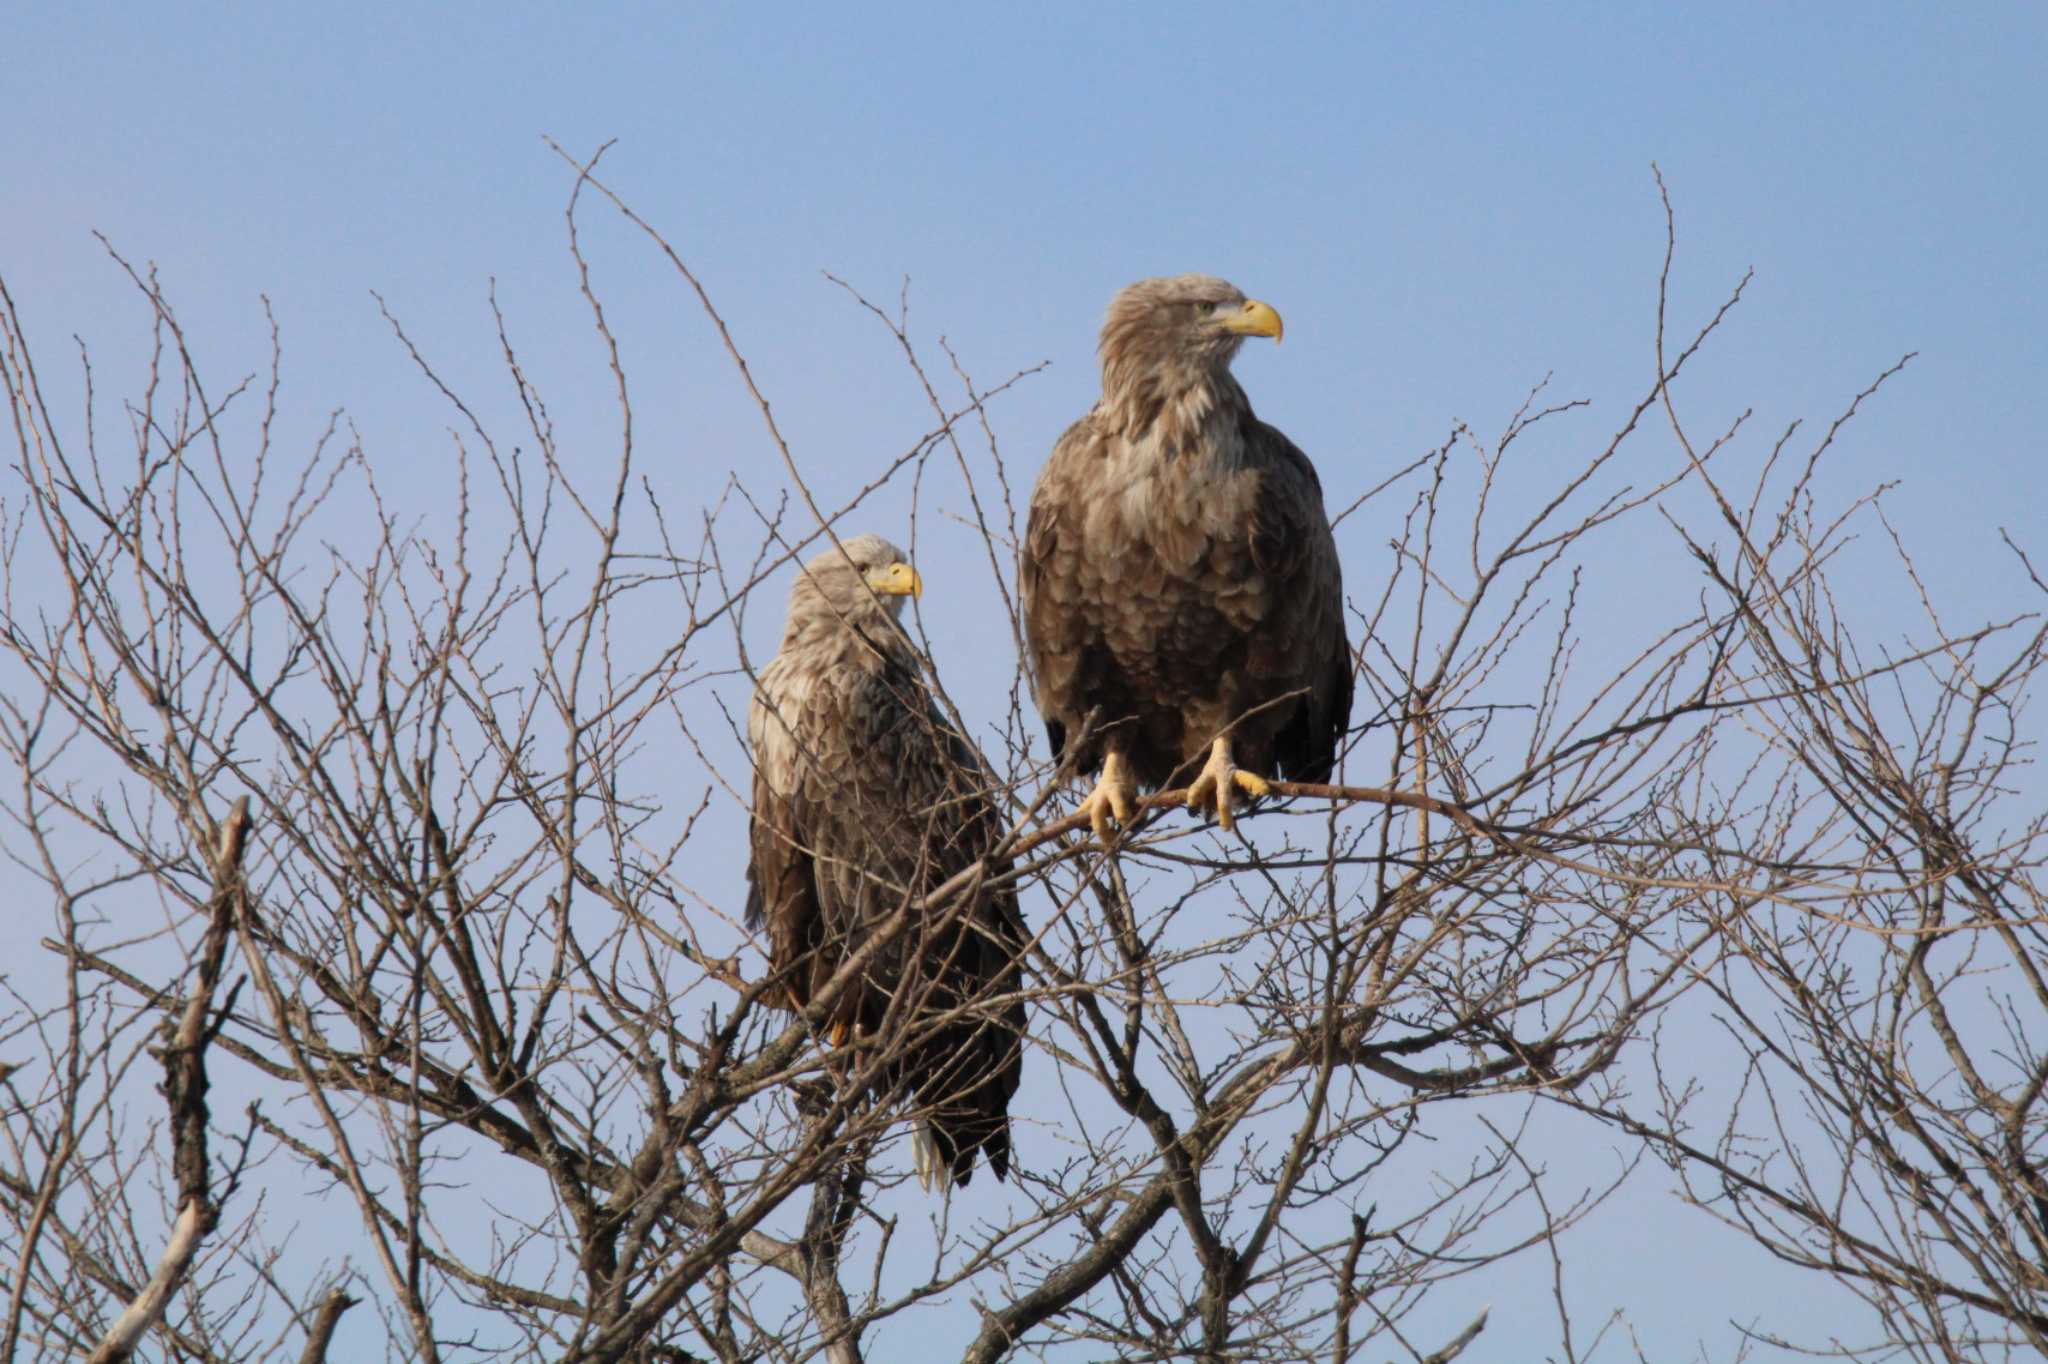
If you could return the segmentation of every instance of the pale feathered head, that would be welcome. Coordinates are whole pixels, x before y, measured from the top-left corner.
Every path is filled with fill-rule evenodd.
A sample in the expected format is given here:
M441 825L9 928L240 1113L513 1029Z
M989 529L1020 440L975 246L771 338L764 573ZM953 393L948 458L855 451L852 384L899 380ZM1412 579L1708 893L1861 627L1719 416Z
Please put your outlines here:
M1248 298L1231 283L1209 275L1191 274L1142 280L1123 289L1110 304L1099 342L1106 396L1143 388L1173 390L1212 380L1226 371L1246 336L1282 337L1282 322L1277 312L1264 302Z
M810 631L833 631L894 622L900 615L906 596L921 595L922 581L902 550L879 535L865 534L843 540L840 546L827 548L803 566L790 592L785 640L793 640Z

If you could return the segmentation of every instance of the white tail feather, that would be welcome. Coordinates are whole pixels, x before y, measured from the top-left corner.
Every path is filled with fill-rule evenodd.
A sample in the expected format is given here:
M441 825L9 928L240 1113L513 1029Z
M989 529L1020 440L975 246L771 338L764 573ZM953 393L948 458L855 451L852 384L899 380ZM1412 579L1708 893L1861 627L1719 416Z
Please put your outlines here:
M948 1163L944 1160L928 1122L919 1120L914 1126L912 1141L914 1168L922 1189L928 1194L936 1188L943 1193L949 1194L952 1186L952 1172Z

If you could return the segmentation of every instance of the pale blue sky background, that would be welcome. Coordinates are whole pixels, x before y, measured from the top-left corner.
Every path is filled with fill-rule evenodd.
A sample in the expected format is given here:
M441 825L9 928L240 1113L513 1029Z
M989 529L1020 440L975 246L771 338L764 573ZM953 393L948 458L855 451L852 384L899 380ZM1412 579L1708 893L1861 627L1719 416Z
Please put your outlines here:
M9 12L0 252L32 323L106 344L135 314L86 230L158 263L197 334L238 345L257 333L256 293L275 300L308 405L346 404L372 438L418 435L405 403L425 404L366 298L377 288L457 376L491 373L480 301L490 275L542 372L555 339L579 362L589 353L559 244L565 176L539 135L581 151L618 137L607 171L703 272L800 445L819 462L896 444L918 405L866 320L818 276L826 268L886 297L908 273L925 338L944 331L983 379L1049 358L1054 368L1010 401L1006 440L1026 465L1093 393L1092 329L1109 292L1139 275L1198 267L1227 275L1283 308L1290 345L1247 358L1253 392L1339 484L1438 441L1453 416L1491 432L1529 383L1554 369L1559 393L1610 399L1642 382L1661 228L1647 163L1665 167L1681 214L1680 317L1692 318L1751 263L1760 277L1711 379L1765 424L1822 415L1906 349L1922 352L1859 458L1872 478L1908 477L1930 526L1959 527L2044 485L2030 441L2041 411L2045 24L2036 8L1718 7L1710 18L1657 10L1168 6L1013 11L644 7L576 14L546 6L160 9L86 6ZM759 454L756 426L694 318L636 336L644 397L664 389L697 437L676 471L706 475ZM670 318L685 302L642 252L619 254L612 308Z
M449 415L392 342L369 293L381 292L457 387L510 414L485 300L489 279L563 427L603 431L609 395L563 247L561 211L570 178L541 135L583 154L616 137L605 175L677 245L717 299L823 500L836 501L932 424L886 338L819 271L891 300L906 274L919 344L947 336L983 383L1049 360L995 412L1020 497L1055 435L1094 397L1094 327L1111 292L1140 275L1205 269L1273 302L1287 318L1286 346L1248 351L1238 368L1260 409L1308 450L1340 504L1465 421L1491 436L1539 378L1597 408L1546 456L1567 468L1646 387L1663 221L1648 166L1661 164L1680 214L1674 324L1688 332L1753 264L1749 297L1682 395L1705 427L1753 406L1761 433L1828 418L1906 350L1920 358L1873 403L1822 480L1824 502L1901 479L1891 511L1943 602L1965 619L2011 612L2026 601L1994 527L2044 552L2048 221L2048 11L2038 6L1264 6L1187 4L1134 6L396 6L9 6L0 22L0 266L61 395L73 332L87 339L125 389L146 315L90 234L156 263L190 330L225 376L260 366L265 293L284 328L288 438L348 408L383 479L428 498L444 485ZM738 468L763 490L780 486L758 420L693 304L643 246L594 213L591 250L646 422L641 469L683 510ZM1629 1305L1664 1357L1731 1351L1727 1319L1842 1306L1771 1265L1687 1259L1703 1223L1660 1210L1651 1173L1591 1231L1585 1319ZM974 715L975 682L1006 677L1010 646L980 579L962 572L958 596L925 598L949 684ZM1618 542L1587 563L1616 613L1698 589L1667 546ZM1507 1316L1547 1339L1544 1271L1534 1263ZM1363 514L1343 527L1347 564L1371 563L1391 523ZM970 548L963 532L929 521L925 573ZM1481 1339L1469 1359L1521 1360L1518 1326ZM762 609L747 624L751 648L772 650L779 621Z

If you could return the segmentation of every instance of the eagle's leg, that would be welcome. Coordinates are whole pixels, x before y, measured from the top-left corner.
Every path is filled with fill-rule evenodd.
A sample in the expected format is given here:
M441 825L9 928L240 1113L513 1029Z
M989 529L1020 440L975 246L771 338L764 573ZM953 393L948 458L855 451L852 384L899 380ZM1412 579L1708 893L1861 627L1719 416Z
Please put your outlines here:
M830 1024L825 1035L826 1048L822 1057L824 1068L835 1086L844 1086L852 1079L858 1068L858 1058L853 1048L864 1033L857 1021L841 1018Z
M1087 815L1096 838L1106 848L1112 844L1114 826L1128 827L1135 815L1136 784L1130 776L1121 755L1113 746L1105 750L1100 778L1090 794L1081 804L1081 811Z
M1225 832L1234 832L1235 825L1232 805L1237 789L1254 798L1270 794L1271 786L1264 778L1235 767L1229 740L1226 734L1217 738L1212 745L1210 756L1198 777L1189 788L1186 803L1190 810L1213 808L1219 824Z

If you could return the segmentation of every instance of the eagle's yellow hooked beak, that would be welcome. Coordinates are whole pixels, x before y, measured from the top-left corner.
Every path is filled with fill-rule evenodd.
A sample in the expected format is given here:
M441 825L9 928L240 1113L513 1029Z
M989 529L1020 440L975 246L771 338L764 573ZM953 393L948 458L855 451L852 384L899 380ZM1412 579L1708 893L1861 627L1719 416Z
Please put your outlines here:
M1282 338L1283 324L1280 315L1271 306L1260 300L1247 299L1238 312L1223 318L1223 327L1236 334L1273 338L1278 344Z
M888 595L921 597L922 585L920 576L910 564L898 561L870 573L867 578L868 585L879 595Z

